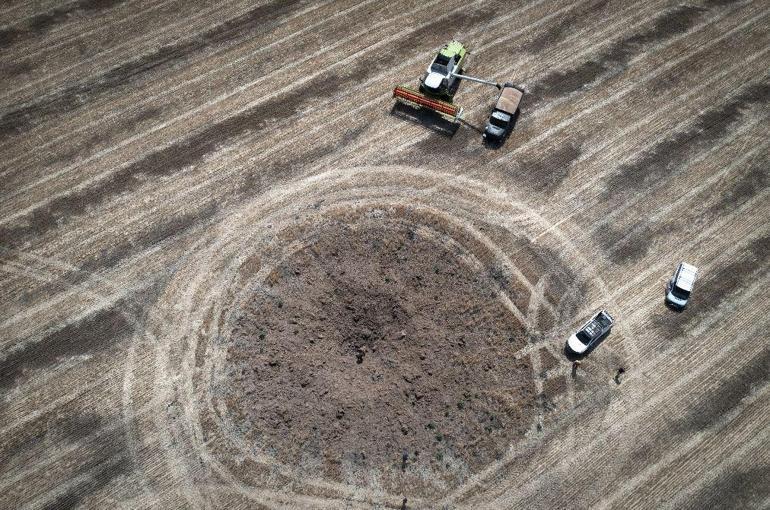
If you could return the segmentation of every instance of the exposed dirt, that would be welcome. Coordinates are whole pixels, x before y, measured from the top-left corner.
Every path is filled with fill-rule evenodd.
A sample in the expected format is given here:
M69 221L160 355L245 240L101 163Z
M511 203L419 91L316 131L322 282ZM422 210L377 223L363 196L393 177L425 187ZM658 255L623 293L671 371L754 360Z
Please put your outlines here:
M383 470L385 479L409 477L417 483L420 477L438 478L454 484L497 458L532 425L537 401L529 358L515 360L510 354L524 346L526 329L496 296L499 286L487 267L467 263L474 256L450 244L428 225L420 225L368 211L368 215L328 220L317 228L317 238L290 256L268 275L265 286L251 296L236 314L228 354L228 382L222 390L244 436L288 464L304 466L314 473L341 480L351 471Z

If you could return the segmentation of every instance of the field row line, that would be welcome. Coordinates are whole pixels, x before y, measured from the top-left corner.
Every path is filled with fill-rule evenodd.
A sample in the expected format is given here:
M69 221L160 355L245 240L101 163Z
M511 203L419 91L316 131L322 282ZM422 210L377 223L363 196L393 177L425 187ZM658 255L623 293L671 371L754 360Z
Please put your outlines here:
M271 146L268 150L262 151L261 156L264 157L277 151L282 148L293 144L292 140L289 140L283 143ZM112 172L106 172L81 184L76 187L78 189L85 189L90 184L100 179L102 176ZM0 220L0 224L5 221L9 221L20 215L33 209L41 204L36 204L27 208L27 211L21 211L13 215L13 217L8 217ZM310 132L323 132L326 126L323 122L311 128ZM368 107L368 102L345 115L353 115L360 110ZM370 82L375 81L380 78L375 77L362 84L355 87L355 89L362 88L368 85ZM549 18L570 7L572 5L568 5L567 7L563 8L556 12L550 14L545 18ZM412 64L412 61L407 61L398 66L399 68ZM233 171L222 173L221 171L218 176L226 175L231 175ZM200 188L200 184L192 189L187 190L188 194L196 189ZM532 8L545 0L540 0L536 3L529 7ZM483 31L485 27L480 27L480 28L471 32L474 33L477 31ZM133 161L123 164L121 168L129 165L133 163ZM331 98L326 102L331 103L335 102L335 98ZM497 19L494 23L500 23L501 20ZM66 194L70 193L73 189L69 189ZM216 180L216 177L210 180L212 182ZM51 175L50 178L56 177L56 175ZM447 15L453 15L452 11ZM384 44L390 41L382 41ZM413 61L415 61L420 57L416 57ZM380 98L375 98L374 101L376 101ZM208 180L203 183L208 184ZM516 14L520 16L521 12ZM543 22L542 19L538 24ZM457 10L465 8L461 7ZM55 196L48 198L56 198ZM371 48L370 46L367 50Z
M188 33L195 27L191 24L196 20L209 16L213 13L218 13L230 4L234 4L243 0L227 0L215 7L199 10L189 17L175 21L163 27L160 36L157 31L146 33L142 32L139 36L127 39L126 41L114 46L105 48L75 63L59 69L52 73L33 80L26 80L21 87L9 88L0 95L0 100L4 100L37 84L45 82L50 84L53 79L72 70L83 66L98 59L112 54L120 50L126 49L135 53L129 53L129 57L136 57L135 50L139 44L156 44L163 41L168 32L179 26L183 25ZM173 0L164 0L149 9L144 9L121 19L121 24L160 9ZM70 37L62 43L52 46L48 45L31 54L25 52L21 60L30 60L39 53L53 50L67 43L71 43L74 38ZM77 40L100 30L104 27L105 31L115 31L115 26L108 24L102 24L95 30L88 32L78 33L74 40ZM57 91L59 89L52 89L35 97L44 97ZM77 79L90 78L94 75L82 75L77 75ZM35 101L28 100L21 104L28 104ZM203 29L212 25L205 25L197 28ZM323 5L318 3L317 7Z
M649 82L659 74L717 44L727 37L741 30L746 26L754 22L763 15L754 17L705 44L697 47L693 52L683 54L666 66L658 67L655 73L646 77L641 83ZM729 75L734 68L744 64L743 62L738 62L732 67L723 70L716 76L711 76L701 84L699 88L704 88L709 85L719 81L719 79ZM727 13L718 18L683 35L687 36L713 25L727 17ZM657 112L652 112L647 115L638 119L628 130L642 124L657 116ZM392 152L399 152L426 137L422 136L417 140L411 139L393 150ZM556 126L562 128L567 127L577 120L577 116L571 116ZM535 114L539 117L553 109L558 105L552 103ZM621 90L618 94L625 95L634 90L640 81ZM520 150L539 140L541 136L529 140L514 150ZM676 43L678 38L660 47L666 48ZM631 62L649 57L649 51ZM693 94L689 91L682 96L678 96L678 99L683 99ZM604 100L602 106L614 101ZM593 106L591 110L598 108L598 106ZM388 131L384 136L391 135ZM549 132L556 128L549 128ZM681 124L687 123L686 119Z
M153 126L114 145L101 150L82 160L49 174L38 180L20 187L16 192L10 195L11 198L99 159L165 128L189 118L226 100L248 91L276 74L292 70L334 49L342 47L351 40L370 33L375 29L393 23L402 18L413 16L414 12L406 12L396 17L379 21L373 25L337 40L334 44L314 52L279 68L248 83L243 84L181 114L158 123ZM229 118L299 87L337 67L342 67L356 57L374 49L384 46L409 31L402 31L356 52L321 69L307 75L253 101L249 101L239 109L225 118ZM156 99L175 93L180 89L212 75L221 74L222 70L236 65L242 61L268 50L294 37L293 34L272 42L240 57L163 90L159 93L145 97L130 106L136 108ZM63 138L70 136L100 123L121 116L124 112L111 112L93 122L89 122L42 145L37 150L44 149ZM141 157L125 163L111 170L101 173L78 185L79 189L99 180L105 176L138 161ZM419 7L418 11L428 10L440 0L431 0ZM457 12L467 7L467 5L445 13L442 17L450 17ZM183 136L166 142L165 148L187 137ZM337 14L343 16L356 8L355 6ZM312 25L309 29L325 24L327 20ZM416 27L418 29L431 23L436 19ZM365 5L376 0L364 0Z
M97 27L81 32L77 32L74 36L66 34L59 40L54 42L49 41L45 38L38 38L34 39L34 43L39 43L41 46L33 50L25 49L20 57L9 61L10 64L16 64L24 60L30 60L45 51L49 51L53 52L66 44L73 42L102 31L107 32L110 26L108 23L100 23ZM137 6L139 11L120 18L120 22L127 22L135 18L156 10L175 0L126 0L122 7L127 7L134 3L139 4L143 2L151 3L151 7ZM26 82L21 86L15 89L10 87L0 93L0 100L5 99L15 93L28 88L30 82ZM65 27L56 27L51 33L56 34L64 32ZM91 58L110 51L111 50L102 50L85 60L84 62L91 60ZM44 81L44 79L39 79L31 82L37 82ZM94 17L93 21L97 21Z

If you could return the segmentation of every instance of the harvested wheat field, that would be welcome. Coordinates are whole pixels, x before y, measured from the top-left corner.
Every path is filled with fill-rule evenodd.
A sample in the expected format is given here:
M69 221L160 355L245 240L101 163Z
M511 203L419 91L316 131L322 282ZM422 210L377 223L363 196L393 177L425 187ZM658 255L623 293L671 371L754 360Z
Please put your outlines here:
M488 1L120 0L6 0L0 14L0 508L316 508L341 509L770 508L770 3L755 1L579 0ZM469 48L468 74L516 85L525 91L515 128L499 148L483 143L481 134L498 93L494 87L465 81L454 99L465 111L459 124L393 101L394 85L415 86L438 49L454 38ZM576 364L565 348L566 339L600 308L615 317L613 332ZM664 305L665 284L681 260L700 268L689 305L679 313Z

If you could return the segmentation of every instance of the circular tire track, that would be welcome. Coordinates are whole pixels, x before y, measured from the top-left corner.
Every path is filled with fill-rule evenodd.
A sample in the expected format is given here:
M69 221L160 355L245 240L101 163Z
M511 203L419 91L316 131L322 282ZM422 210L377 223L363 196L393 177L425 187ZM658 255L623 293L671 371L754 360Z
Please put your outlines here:
M154 420L131 437L143 436L144 462L149 473L165 465L178 493L195 505L214 501L219 492L199 489L206 486L264 501L281 499L274 489L290 485L296 496L329 503L338 500L399 504L405 487L422 497L435 498L502 467L515 453L516 442L545 440L571 441L572 435L544 435L551 426L565 426L558 414L575 406L579 396L562 353L564 337L580 318L582 302L600 302L604 286L559 232L509 196L470 179L403 167L334 170L273 190L237 210L191 250L152 311L145 337L138 338L130 357L126 387L131 405L155 405ZM440 372L450 358L440 358L436 371L467 383L480 363L488 367L490 378L476 377L479 403L458 409L420 429L418 425L457 398L458 387L421 387L411 395L414 421L395 394L353 375L348 389L335 387L335 382L357 368L369 367L366 377L378 375L398 391L399 366L412 376L423 376L426 365L409 361L397 330L388 329L421 314L400 306L425 308L426 286L435 292L450 285L447 275L466 281L457 297L473 306L491 306L478 323L453 323L451 314L437 312L429 329L482 331L464 355L476 358L450 374ZM386 423L390 414L401 417L395 422L422 443L429 434L442 435L441 457L428 447L420 460L406 450L408 462L402 466L398 441L378 447L399 435ZM473 452L470 415L481 408L493 415L486 443ZM302 296L315 303L324 290L348 298L349 316L327 303L309 309ZM417 277L433 264L437 269L417 291L400 281L399 294L384 290L401 276ZM416 240L422 245L405 249L420 255L410 268L384 267L405 245ZM621 331L604 350L627 362L636 355ZM314 346L303 344L321 325L306 318L335 311L335 328L326 328ZM291 447L301 433L307 442L308 426L319 433L308 441L314 448ZM335 414L311 391L325 388L330 405L342 408ZM443 351L425 335L420 345L440 357ZM357 386L367 396L355 405L346 400ZM324 433L343 419L351 420L338 435ZM378 443L364 453L354 449L368 437ZM371 401L389 408L371 422L364 421L378 409ZM390 305L394 324L377 315ZM389 371L371 366L395 360ZM285 360L307 346L310 354ZM288 416L280 434L271 428ZM302 422L302 405L314 415ZM302 387L301 379L325 374ZM414 402L419 391L429 406ZM339 268L349 276L329 276ZM435 301L452 303L453 295ZM473 317L458 310L458 319ZM278 307L288 295L290 306ZM348 443L353 451L338 452ZM246 375L250 367L260 376ZM169 482L159 477L157 487Z

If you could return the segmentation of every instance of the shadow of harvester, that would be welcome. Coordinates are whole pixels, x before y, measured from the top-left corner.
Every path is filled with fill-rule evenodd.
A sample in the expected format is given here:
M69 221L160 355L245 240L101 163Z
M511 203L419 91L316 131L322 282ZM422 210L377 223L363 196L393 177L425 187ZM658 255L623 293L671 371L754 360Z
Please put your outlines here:
M393 106L390 113L392 116L418 124L435 132L449 138L453 137L459 128L460 124L455 122L450 121L433 111L425 108L419 108L397 102Z

